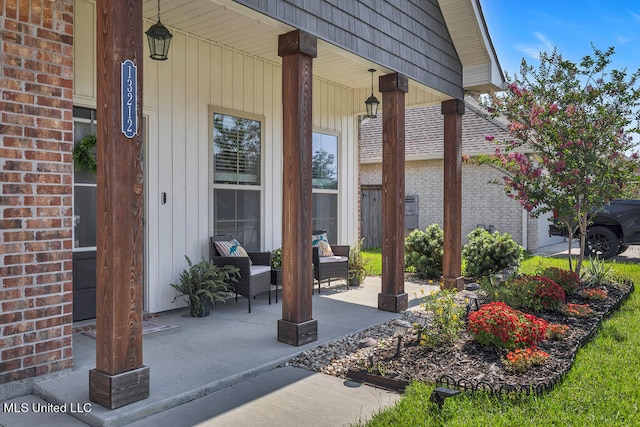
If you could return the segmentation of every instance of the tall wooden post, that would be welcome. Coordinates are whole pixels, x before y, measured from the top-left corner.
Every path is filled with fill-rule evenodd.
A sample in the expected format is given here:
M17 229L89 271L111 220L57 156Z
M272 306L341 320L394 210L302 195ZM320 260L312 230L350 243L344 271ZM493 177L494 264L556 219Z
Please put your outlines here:
M442 113L444 117L444 214L443 222L444 242L443 277L445 289L463 289L464 283L462 279L461 254L462 229L461 225L462 209L462 116L465 112L465 105L463 100L453 99L442 102Z
M382 172L383 176L382 193L382 291L378 296L378 309L395 313L408 309L408 296L404 291L404 244L405 222L405 95L408 91L408 78L398 73L394 73L379 77L379 87L382 94L383 120L383 159Z
M285 343L298 346L317 340L317 320L312 320L312 169L312 61L317 55L317 38L309 34L298 30L279 36L278 54L282 59L283 139L283 236L282 319L278 321L278 340Z
M118 1L98 0L97 5L97 171L97 252L96 369L89 372L90 399L110 409L116 408L149 397L149 368L142 365L142 335L143 179L140 130L142 121L142 3L138 0L122 0Z

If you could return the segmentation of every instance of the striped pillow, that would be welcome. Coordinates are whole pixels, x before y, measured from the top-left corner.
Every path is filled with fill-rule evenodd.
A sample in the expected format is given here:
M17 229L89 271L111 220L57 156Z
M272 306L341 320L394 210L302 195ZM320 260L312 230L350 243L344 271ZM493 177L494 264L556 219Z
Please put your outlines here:
M249 257L246 251L236 239L229 241L215 241L216 248L222 256L235 257Z

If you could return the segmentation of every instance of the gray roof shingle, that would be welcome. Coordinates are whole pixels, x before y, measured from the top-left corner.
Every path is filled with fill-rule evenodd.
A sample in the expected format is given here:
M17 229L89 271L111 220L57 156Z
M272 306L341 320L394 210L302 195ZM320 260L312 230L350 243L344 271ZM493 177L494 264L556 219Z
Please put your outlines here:
M406 160L423 160L442 159L444 142L443 129L444 117L441 113L441 106L437 105L421 107L406 110L405 125L405 146ZM505 123L487 116L482 112L481 107L469 100L465 100L466 108L462 120L462 153L471 157L483 154L495 154L495 149L500 145L496 142L512 139L507 130ZM380 116L375 119L371 119L361 125L361 144L360 163L382 163L382 120ZM485 135L494 135L495 141L489 141L485 139Z

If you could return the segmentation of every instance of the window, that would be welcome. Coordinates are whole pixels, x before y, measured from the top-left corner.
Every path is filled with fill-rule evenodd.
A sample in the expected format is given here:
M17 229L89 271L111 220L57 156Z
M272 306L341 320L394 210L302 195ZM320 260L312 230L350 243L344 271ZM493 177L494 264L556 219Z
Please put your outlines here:
M324 134L313 132L312 149L313 203L313 230L318 230L322 229L326 230L331 243L337 242L337 214L338 210L337 206L338 194L338 137L335 135Z
M97 191L96 176L92 173L88 171L76 169L74 164L73 195L73 248L83 250L95 250L96 244L96 197ZM96 131L96 114L95 110L83 108L73 107L74 123L74 148L85 137L89 135L95 135ZM95 148L92 153L95 155Z
M231 235L242 243L247 250L255 251L260 250L261 204L261 170L262 124L260 119L241 117L235 115L213 112L211 116L212 127L213 177L213 233Z

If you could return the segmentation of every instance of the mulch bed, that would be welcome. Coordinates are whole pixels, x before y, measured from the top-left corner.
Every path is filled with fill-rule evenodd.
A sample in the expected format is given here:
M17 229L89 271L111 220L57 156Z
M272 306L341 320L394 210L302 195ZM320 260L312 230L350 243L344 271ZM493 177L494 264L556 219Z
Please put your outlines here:
M551 323L567 324L571 329L564 340L554 341L546 340L538 344L537 348L546 352L550 355L544 365L533 367L525 373L518 374L508 372L502 367L501 356L505 356L507 351L484 347L474 342L470 334L465 332L457 342L450 346L431 349L422 348L417 342L415 335L407 335L400 357L394 359L395 346L376 352L373 362L374 369L365 370L362 365L352 367L349 376L355 379L357 372L383 374L386 379L400 380L396 389L402 389L404 384L415 380L443 385L468 391L484 390L499 393L517 391L528 393L533 392L539 393L550 389L564 377L571 367L578 349L593 337L601 320L620 306L633 290L633 284L607 286L608 298L604 301L585 300L576 295L568 297L567 302L582 304L588 303L596 314L588 318L569 317L559 313L535 313ZM365 382L391 389L395 388L382 384L375 384L375 380L370 377Z

